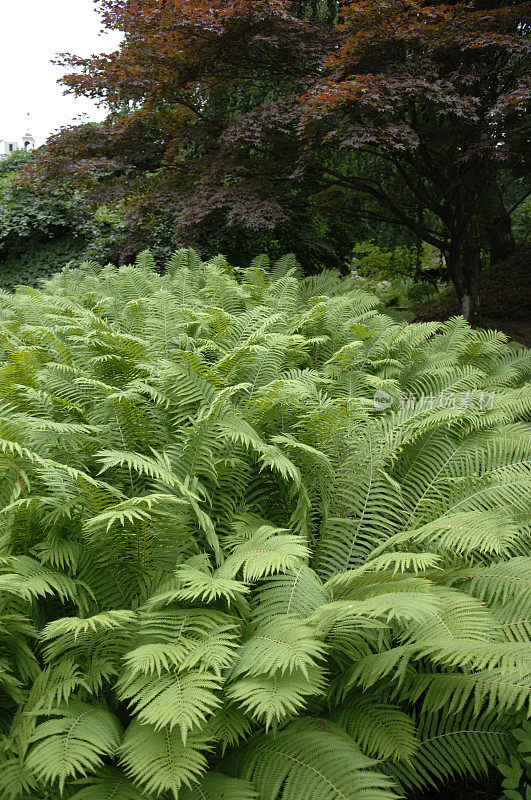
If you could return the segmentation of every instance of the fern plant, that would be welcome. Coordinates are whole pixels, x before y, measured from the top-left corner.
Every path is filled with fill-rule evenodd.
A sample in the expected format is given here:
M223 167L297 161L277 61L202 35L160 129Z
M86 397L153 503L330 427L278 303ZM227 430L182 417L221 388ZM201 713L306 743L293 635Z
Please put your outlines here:
M245 269L233 269L221 256L203 264L193 251L180 250L160 276L147 252L131 267L86 265L57 274L42 290L26 288L0 298L0 516L0 799L49 798L92 800L388 800L446 784L458 776L480 776L514 752L514 713L527 713L529 701L531 609L529 538L529 351L508 346L502 333L472 330L460 317L444 323L406 324L383 315L376 299L333 271L301 279L290 255L271 266L263 255Z

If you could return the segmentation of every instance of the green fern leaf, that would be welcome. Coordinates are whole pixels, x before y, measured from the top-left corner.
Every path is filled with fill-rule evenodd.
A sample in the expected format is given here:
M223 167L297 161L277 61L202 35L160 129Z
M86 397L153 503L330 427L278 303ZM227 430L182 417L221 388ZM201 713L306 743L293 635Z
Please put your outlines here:
M363 755L350 737L329 721L317 719L293 722L280 733L259 736L249 742L249 746L240 751L237 761L228 761L231 771L251 780L257 787L263 800L290 800L295 797L303 797L314 800L391 800L395 795L392 782L380 773L372 769L376 762Z
M203 777L197 787L186 788L179 794L179 800L254 800L259 796L253 787L250 782L236 778L232 778L217 772L212 771Z
M172 792L174 799L178 800L179 791L183 785L190 787L207 769L207 755L209 750L208 737L201 734L193 734L189 736L185 745L180 733L164 728L158 730L134 720L126 730L120 750L122 765L126 774L146 792L158 794L165 792Z
M26 766L38 779L57 783L61 792L65 786L66 782L103 764L103 757L112 756L116 753L121 741L122 729L116 717L104 708L71 700L67 706L54 709L49 713L51 718L37 725L30 739L31 746L26 759Z
M71 796L71 800L144 800L145 794L128 778L118 769L106 766L95 773L86 786Z

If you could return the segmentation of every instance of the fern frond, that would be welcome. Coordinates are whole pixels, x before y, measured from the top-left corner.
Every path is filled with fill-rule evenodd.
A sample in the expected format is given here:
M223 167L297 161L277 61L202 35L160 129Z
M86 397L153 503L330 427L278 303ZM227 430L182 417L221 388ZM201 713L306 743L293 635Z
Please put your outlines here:
M198 566L194 566L194 561L190 560L189 564L184 564L176 570L174 576L175 582L178 588L170 589L165 593L152 598L151 603L160 602L168 603L177 600L185 602L189 600L196 600L200 599L207 604L224 597L228 604L242 597L250 592L250 588L243 582L220 576L217 571L205 567L204 562Z
M363 752L372 757L384 760L388 759L408 761L415 752L419 742L416 733L415 721L398 706L379 701L377 697L367 698L356 696L346 700L332 715L332 719L350 734Z
M219 677L212 673L201 671L179 672L176 668L156 676L138 676L124 681L120 693L120 698L128 700L131 707L140 722L152 725L158 730L165 727L171 732L174 727L178 727L185 745L189 731L202 725L219 705L216 693L220 688L221 682Z
M257 786L263 800L289 800L302 795L310 800L390 800L396 796L392 783L386 776L372 769L376 762L363 755L351 739L338 727L326 720L308 719L292 723L279 734L270 733L254 738L240 753L236 763L229 761L231 773L240 775Z
M435 673L430 671L421 671L408 677L405 690L411 698L423 699L423 710L428 711L439 711L444 707L448 713L461 715L468 703L477 715L484 710L501 715L505 711L517 711L525 707L529 708L531 695L531 668L529 656L522 658L523 664L518 668L508 667L474 671L451 671Z
M300 537L285 533L280 529L269 526L260 526L249 540L236 546L231 554L218 570L218 574L223 577L234 578L242 569L243 581L252 582L276 573L296 569L300 564L301 560L307 559L309 554L308 549Z
M125 731L120 750L120 762L125 772L142 791L157 794L164 792L171 792L176 800L182 786L191 787L207 768L207 755L209 751L208 737L202 734L189 735L185 745L178 731L171 731L167 728L156 729L149 725L142 724L134 719Z
M261 624L280 615L294 615L303 619L307 617L320 606L328 602L330 596L315 572L310 568L303 564L292 573L273 575L261 584L256 594L256 606L254 610L254 618Z
M486 775L490 766L505 755L509 746L510 732L507 724L486 713L477 716L470 710L463 715L454 716L443 713L424 715L419 721L418 732L420 740L416 753L412 755L408 761L395 762L386 769L406 790L419 789L440 784L458 776L469 775L476 777Z
M115 800L144 800L145 794L120 770L106 765L89 778L85 787L71 795L71 800L102 800L105 798Z
M38 597L55 594L64 601L68 599L78 603L84 610L93 596L89 587L61 572L47 568L29 556L17 556L6 560L0 574L0 590L17 596L28 601Z
M38 797L113 800L162 797L186 800L380 800L482 774L512 746L513 714L528 708L530 697L531 585L529 581L531 466L529 353L507 345L502 334L471 329L461 317L443 323L411 324L388 317L377 298L334 270L302 279L291 255L271 266L266 256L241 270L219 255L204 263L192 249L174 253L163 276L157 273L152 255L141 253L135 266L71 266L44 287L0 296L0 799L21 800ZM388 393L391 407L378 409L376 391Z
M307 678L309 667L316 666L316 662L323 658L325 649L314 634L314 629L294 617L287 615L285 617L276 616L275 621L260 625L240 648L234 670L237 675L243 674L254 676L263 673L283 675L287 672L299 671Z
M255 800L258 796L256 791L250 782L237 778L232 778L217 772L210 772L204 776L196 787L186 788L179 795L180 800Z
M240 706L247 714L259 722L264 723L267 729L273 725L293 716L302 711L306 705L308 697L323 695L325 683L322 670L316 667L310 667L305 674L300 670L285 674L262 674L239 678L227 688L226 692L229 699Z
M104 756L114 756L121 742L122 728L116 717L106 709L93 704L88 705L77 701L70 701L67 706L52 709L49 719L37 725L30 739L31 745L26 758L26 767L39 779L57 783L61 792L65 786L67 781L78 775L102 766Z

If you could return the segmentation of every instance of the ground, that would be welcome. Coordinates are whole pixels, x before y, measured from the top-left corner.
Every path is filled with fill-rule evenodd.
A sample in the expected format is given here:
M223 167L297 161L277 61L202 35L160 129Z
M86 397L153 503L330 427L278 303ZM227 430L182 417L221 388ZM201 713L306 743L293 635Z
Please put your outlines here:
M415 795L414 800L498 800L503 796L499 778L493 776L492 779L484 780L478 783L471 781L462 781L446 787L440 793L431 791L427 793Z
M512 340L531 348L531 246L520 248L515 256L507 262L486 270L482 277L481 304L484 327L504 331ZM416 307L416 321L443 320L460 313L456 295L451 289Z

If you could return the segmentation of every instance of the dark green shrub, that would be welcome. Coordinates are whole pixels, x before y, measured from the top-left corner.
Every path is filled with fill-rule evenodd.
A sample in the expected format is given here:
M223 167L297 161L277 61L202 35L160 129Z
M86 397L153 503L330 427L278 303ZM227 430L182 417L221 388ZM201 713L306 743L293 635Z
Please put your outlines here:
M20 181L20 169L30 164L39 156L35 153L17 152L0 162L0 289L11 291L19 284L35 286L48 279L70 261L80 262L97 257L106 260L118 260L125 235L124 213L120 205L100 207L94 212L86 208L80 194L58 189L44 194L38 194L31 187Z

